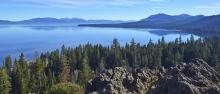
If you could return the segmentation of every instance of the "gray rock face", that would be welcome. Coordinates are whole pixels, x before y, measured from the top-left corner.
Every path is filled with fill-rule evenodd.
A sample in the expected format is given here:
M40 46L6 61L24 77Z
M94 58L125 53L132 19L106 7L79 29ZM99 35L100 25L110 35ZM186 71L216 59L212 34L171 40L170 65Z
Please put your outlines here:
M220 77L218 73L215 70L202 60L200 59L194 59L188 64L182 64L177 66L173 68L168 69L164 77L159 80L158 81L155 85L156 88L149 91L149 94L220 94Z
M134 71L130 72L125 69L126 68L119 67L112 69L109 70L101 74L88 83L86 93L95 94L220 94L220 76L215 70L202 60L198 59L194 59L191 63L187 64L183 63L175 67L168 69L161 68L157 70L142 69L138 69Z
M111 94L131 94L136 93L143 94L147 92L151 87L158 79L157 73L155 71L147 70L143 70L139 69L134 71L135 72L128 72L126 69L121 67L118 67L113 69L107 71L107 72L101 74L97 77L91 81L89 82L86 93L87 92L88 93Z

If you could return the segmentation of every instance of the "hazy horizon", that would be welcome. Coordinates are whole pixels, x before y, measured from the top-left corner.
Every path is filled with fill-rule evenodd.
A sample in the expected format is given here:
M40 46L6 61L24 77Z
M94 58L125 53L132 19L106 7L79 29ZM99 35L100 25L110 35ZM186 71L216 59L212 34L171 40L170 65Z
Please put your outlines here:
M137 20L142 19L154 14L163 13L171 15L185 14L194 15L205 15L207 16L212 15L216 15L220 13L220 1L218 0L207 1L195 0L194 1L190 0L135 0L137 1L131 0L76 0L41 0L35 1L37 0L2 0L0 4L0 13L1 11L0 19L3 20L17 21L30 19L33 18L42 18L46 17L61 18L73 18L94 19L117 20Z
M178 14L173 15L164 13L159 13L155 14L152 14L146 17L141 18L136 20L130 20L116 19L107 19L109 18L103 19L89 19L77 17L67 17L63 18L49 17L38 17L26 19L18 20L6 20L8 21L21 21L34 19L41 18L48 18L63 19L75 19L90 20L105 20L120 21L136 21L147 18L153 15L164 14L173 16L184 15L186 15L184 14L192 16L199 16L200 15L207 16L220 15L220 14L207 15L201 14L195 15L186 14L186 13ZM6 19L0 19L0 20L4 20Z

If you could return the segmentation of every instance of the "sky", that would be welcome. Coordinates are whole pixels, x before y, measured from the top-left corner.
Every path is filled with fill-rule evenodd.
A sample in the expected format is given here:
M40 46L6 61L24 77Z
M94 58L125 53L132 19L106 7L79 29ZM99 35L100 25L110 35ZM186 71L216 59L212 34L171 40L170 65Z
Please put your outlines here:
M220 0L0 0L0 20L7 20L16 21L34 18L44 17L67 18L73 18L96 19L119 20L137 20L142 19L154 14L160 13L164 13L172 15L184 14L197 15L213 15L220 14Z

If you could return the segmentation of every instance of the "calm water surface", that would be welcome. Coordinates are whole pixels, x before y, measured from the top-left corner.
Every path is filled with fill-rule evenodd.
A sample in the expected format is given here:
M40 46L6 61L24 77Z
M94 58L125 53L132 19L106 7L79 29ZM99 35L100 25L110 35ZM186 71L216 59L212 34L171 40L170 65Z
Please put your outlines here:
M147 44L151 38L154 42L156 42L164 36L166 41L168 42L173 41L180 36L181 36L183 40L187 40L191 35L192 34L180 33L180 31L167 30L155 29L134 29L112 28L100 28L82 27L78 27L75 25L44 25L40 26L35 25L29 26L19 26L13 25L15 26L0 26L0 62L4 60L2 59L8 55L10 55L14 58L18 57L18 56L21 52L25 53L25 55L27 59L32 59L35 55L37 51L39 53L54 50L61 47L63 45L67 46L74 47L80 44L84 44L88 43L97 44L99 43L105 45L110 45L113 39L113 38L117 38L121 44L123 46L126 42L130 42L133 37L137 43L138 42L142 44ZM194 35L196 39L197 38L200 37Z

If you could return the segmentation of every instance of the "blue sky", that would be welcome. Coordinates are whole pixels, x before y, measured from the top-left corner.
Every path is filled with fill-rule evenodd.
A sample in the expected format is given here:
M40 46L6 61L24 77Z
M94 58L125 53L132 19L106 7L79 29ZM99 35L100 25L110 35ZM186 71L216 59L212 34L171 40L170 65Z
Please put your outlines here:
M0 5L0 19L5 20L12 20L14 21L27 19L39 17L50 17L63 18L67 17L69 18L73 18L78 17L76 18L93 19L98 19L121 20L137 20L148 17L150 15L160 13L164 13L172 15L183 14L200 15L198 14L209 15L213 15L220 14L220 0L1 0Z

